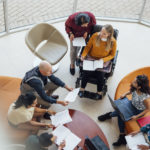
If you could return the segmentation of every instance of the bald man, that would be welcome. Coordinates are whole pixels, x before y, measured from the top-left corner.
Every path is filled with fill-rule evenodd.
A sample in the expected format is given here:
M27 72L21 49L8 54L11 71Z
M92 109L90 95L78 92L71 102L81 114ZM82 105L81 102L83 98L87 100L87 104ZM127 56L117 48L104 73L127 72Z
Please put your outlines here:
M52 68L51 64L50 64L46 61L42 61L39 66L36 67L26 73L25 76L22 81L21 84L20 91L21 89L21 94L25 94L28 92L34 92L37 97L38 104L42 104L44 106L48 108L50 105L51 104L55 103L60 104L64 106L68 105L68 102L66 101L55 100L59 97L55 95L56 96L51 95L53 91L57 89L60 86L65 88L69 91L72 91L73 89L68 87L65 83L58 78L53 75L52 72Z

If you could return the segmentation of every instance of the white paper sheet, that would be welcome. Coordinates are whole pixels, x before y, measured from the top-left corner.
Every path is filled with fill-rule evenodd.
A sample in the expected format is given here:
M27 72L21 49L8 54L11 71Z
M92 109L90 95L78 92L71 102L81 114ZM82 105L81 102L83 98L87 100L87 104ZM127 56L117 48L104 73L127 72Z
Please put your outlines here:
M139 150L137 146L138 145L142 144L147 145L148 145L146 142L146 141L143 134L142 133L138 133L138 134L132 137L131 135L125 136L127 143L128 147L130 148L128 149L135 150Z
M64 139L66 143L66 147L65 145L64 150L72 150L78 145L81 140L80 138L73 133L67 128L63 126L60 126L56 128L52 133L53 135L57 136L57 138L55 142L56 144L60 145L60 144Z
M83 70L87 70L92 71L96 70L98 68L103 68L103 60L101 59L99 60L92 61L88 60L84 60L83 63Z
M56 114L50 117L52 121L52 124L56 127L60 125L61 125L71 122L72 120L68 110L64 110L64 111L56 113Z
M65 101L74 102L76 98L80 88L77 88L73 90L74 91L69 92L65 98Z
M73 42L73 46L86 46L85 39L82 37L77 37L79 38L74 38Z

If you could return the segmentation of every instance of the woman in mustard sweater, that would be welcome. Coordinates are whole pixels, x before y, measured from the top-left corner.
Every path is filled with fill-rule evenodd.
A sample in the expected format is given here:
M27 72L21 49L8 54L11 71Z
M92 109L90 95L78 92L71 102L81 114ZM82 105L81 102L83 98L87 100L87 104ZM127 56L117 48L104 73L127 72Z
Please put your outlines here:
M104 66L106 66L106 64L110 64L108 62L112 59L113 59L116 53L116 48L117 46L116 41L113 36L113 31L114 33L113 27L110 25L104 25L101 31L94 34L93 34L88 43L86 47L85 47L81 56L81 60L83 61L85 59L93 59L98 60L102 59L104 63L103 67ZM97 89L97 93L95 99L101 99L103 95L102 90L102 89L104 82L104 77L105 73L97 69L94 71L87 71L83 70L83 76L81 84L81 88L79 92L79 96L82 97L84 96L84 91L87 83L90 76L94 76L98 80Z

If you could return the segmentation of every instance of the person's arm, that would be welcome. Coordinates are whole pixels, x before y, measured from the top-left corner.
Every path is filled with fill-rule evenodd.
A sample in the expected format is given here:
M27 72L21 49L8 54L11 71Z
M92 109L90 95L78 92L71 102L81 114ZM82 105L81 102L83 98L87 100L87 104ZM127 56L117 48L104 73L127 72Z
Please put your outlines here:
M97 33L95 34L93 34L86 46L83 51L83 52L81 56L81 60L83 60L87 55L91 49L93 44L93 41Z
M53 75L52 74L49 78L53 83L57 85L65 88L69 91L72 91L74 89L72 88L71 88L67 85L61 80L57 77Z
M131 94L131 91L129 91L120 96L120 99L122 99L126 97L126 96Z
M51 124L49 124L38 122L32 120L28 122L30 123L30 124L34 126L43 127L53 128L54 126Z
M145 145L141 144L142 145L138 145L138 149L143 150L149 150L150 148L150 146Z
M34 111L35 109L35 113L46 113L46 112L52 115L55 115L57 113L55 111L47 110L49 109L44 109L36 107L35 107Z
M66 20L65 25L65 29L69 37L70 37L70 33L72 33L72 20L71 16Z
M116 40L114 40L113 43L113 45L109 55L108 56L103 58L104 63L105 62L109 61L114 58L116 54L117 44Z
M60 145L58 146L58 150L61 150L65 147L66 143L65 141L62 141Z
M144 115L148 112L150 111L150 98L147 99L143 101L146 108L144 111L139 114L132 117L132 119L136 119Z
M42 86L41 82L37 79L33 79L29 81L28 82L28 83L31 87L35 89L35 90L39 95L42 99L52 104L57 102L56 99L52 98L52 97L47 95L45 92L44 88Z

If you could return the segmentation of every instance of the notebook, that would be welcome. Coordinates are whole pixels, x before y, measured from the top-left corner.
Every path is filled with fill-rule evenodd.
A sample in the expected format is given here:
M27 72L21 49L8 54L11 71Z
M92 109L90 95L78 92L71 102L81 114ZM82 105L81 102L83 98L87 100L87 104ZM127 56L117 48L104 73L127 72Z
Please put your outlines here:
M109 95L108 93L108 97L112 106L115 110L119 112L120 116L122 119L122 120L127 121L131 119L131 118L135 113L134 114L135 110L135 109L132 104L131 101L130 101L126 98L115 100L112 99Z
M150 116L146 116L148 117L144 117L137 119L137 121L140 126L141 127L146 126L144 125L150 124Z

